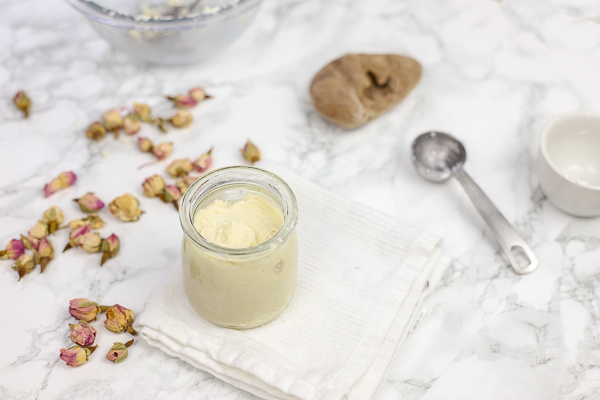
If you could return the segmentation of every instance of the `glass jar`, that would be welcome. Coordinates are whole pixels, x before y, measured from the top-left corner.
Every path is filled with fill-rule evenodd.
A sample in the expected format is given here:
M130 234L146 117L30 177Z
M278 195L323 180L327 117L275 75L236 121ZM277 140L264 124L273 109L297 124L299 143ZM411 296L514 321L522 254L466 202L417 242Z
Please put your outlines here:
M208 321L220 326L239 329L253 328L273 320L284 310L292 298L297 283L298 245L295 230L298 218L298 210L296 198L290 187L277 175L255 167L235 166L216 170L201 177L188 188L183 197L180 209L180 219L183 230L182 253L183 281L186 295L193 308ZM227 248L212 243L200 235L193 225L195 213L215 200L234 201L242 199L247 192L265 197L279 208L284 218L283 226L278 233L264 243L246 248Z

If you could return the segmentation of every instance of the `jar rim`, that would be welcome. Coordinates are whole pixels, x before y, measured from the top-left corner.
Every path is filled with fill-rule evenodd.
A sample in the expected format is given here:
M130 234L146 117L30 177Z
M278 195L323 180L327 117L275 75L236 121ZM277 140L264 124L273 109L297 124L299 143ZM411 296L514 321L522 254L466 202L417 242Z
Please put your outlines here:
M180 222L184 233L188 239L198 246L215 253L234 258L252 255L256 256L270 251L274 248L273 244L279 245L285 243L296 227L298 218L298 207L295 195L290 187L281 177L267 170L251 166L230 166L217 169L198 178L185 192L183 196L179 213ZM282 204L284 219L283 227L272 237L259 245L246 248L232 248L220 246L207 240L193 227L193 218L196 211L192 206L193 196L199 196L198 191L206 191L207 195L220 186L218 184L204 188L202 186L220 176L228 175L238 170L248 174L254 174L257 178L261 175L274 181L279 187L278 193L286 204ZM273 191L273 187L263 187L268 190Z

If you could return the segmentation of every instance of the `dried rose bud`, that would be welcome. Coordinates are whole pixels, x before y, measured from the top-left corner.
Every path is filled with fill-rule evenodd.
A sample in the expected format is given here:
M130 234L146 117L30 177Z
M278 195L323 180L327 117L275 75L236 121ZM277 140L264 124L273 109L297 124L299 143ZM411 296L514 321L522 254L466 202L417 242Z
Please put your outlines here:
M158 175L153 175L145 180L143 184L142 183L143 191L144 195L148 197L155 197L161 194L164 190L166 185L164 180L162 176Z
M198 102L200 102L206 99L211 98L211 96L207 95L205 91L202 87L195 87L191 89L190 89L188 93L191 98Z
M108 308L106 312L106 319L104 322L104 326L109 330L116 333L120 333L126 330L134 336L137 332L133 329L132 325L135 319L135 315L131 310L117 304L113 306Z
M141 121L148 123L152 123L155 121L154 120L151 115L151 109L149 105L142 103L134 103L133 106L133 113L137 116L138 116Z
M114 133L118 139L119 131L123 126L123 119L121 115L118 111L114 109L110 109L104 113L103 118L105 125L106 129Z
M72 222L68 223L72 230L70 234L70 241L66 246L63 251L64 252L68 250L73 247L77 247L79 242L83 239L78 239L87 233L91 232L92 227L88 224L84 224L75 226L74 222L82 221L84 220L77 220ZM73 226L71 227L71 223Z
M48 230L49 234L53 234L59 229L59 225L64 221L64 214L60 208L56 206L53 206L44 212L41 222L45 222L48 226Z
M163 118L161 117L157 117L155 121L156 124L158 129L163 133L167 133L167 128L166 123L167 121Z
M168 142L162 142L157 145L152 149L152 153L160 160L167 158L172 152L172 143Z
M60 349L60 358L65 361L68 366L75 367L85 364L88 360L88 356L92 354L98 346L88 347L83 347L76 345L66 349Z
M43 237L40 241L36 249L34 249L34 264L41 264L41 272L43 273L47 265L54 257L55 251L51 241L47 237Z
M184 158L186 159L181 159L175 160L166 168L167 172L174 178L185 176L193 169L193 165L189 158Z
M13 102L19 110L23 111L25 118L29 118L29 112L31 105L31 101L30 99L24 91L20 91L16 93L16 94L13 98Z
M162 194L158 196L163 202L168 203L173 203L173 204L177 211L179 208L177 201L181 198L181 193L177 187L173 185L167 185L164 190Z
M19 278L19 282L23 276L29 273L34 269L35 265L33 258L30 254L25 254L20 255L15 261L15 263L12 267L12 269L18 272Z
M194 170L200 173L203 173L209 170L211 167L213 163L213 159L211 154L213 149L212 147L208 152L202 155L197 159L193 162Z
M138 140L138 145L139 149L143 152L150 152L153 148L154 147L152 141L148 139L143 137L139 137Z
M106 133L106 129L102 123L98 121L96 121L89 125L86 131L86 136L91 139L97 141L101 140L105 137Z
M91 346L94 342L96 337L97 331L90 325L85 320L80 320L78 324L69 324L71 331L70 335L72 342L78 345L83 346Z
M59 190L70 187L75 183L77 178L75 174L71 171L67 171L60 174L57 178L53 179L50 183L44 186L45 197L47 197Z
M29 231L29 239L33 238L40 239L48 235L48 224L42 221L37 221L36 225Z
M99 229L104 227L104 223L102 219L98 215L94 214L90 214L84 219L73 220L68 223L69 228L73 231L78 228L80 228L86 225L89 225L91 229Z
M21 240L25 248L26 249L30 250L34 248L36 248L39 243L39 239L35 238L31 236L29 237L25 237L25 236L21 234L20 236L20 240Z
M105 311L110 307L106 306L99 306L98 303L89 300L85 298L78 298L70 301L69 308L69 313L75 318L89 323L97 319L97 315Z
M88 253L91 254L99 252L101 248L102 240L97 232L88 232L78 236L74 240L75 245L81 248Z
M23 241L16 239L12 239L6 247L6 250L0 251L0 259L10 259L15 260L25 253L25 247Z
M193 107L196 106L197 102L194 98L184 95L181 94L174 97L168 96L167 95L167 99L173 102L173 105L177 108L184 109L188 109Z
M101 250L103 254L101 262L101 267L108 259L113 258L117 255L120 249L120 240L115 234L111 234L107 239L102 239Z
M143 212L139 207L139 202L137 198L130 194L125 194L125 195L118 197L112 201L109 205L109 210L114 216L118 218L122 221L128 222L137 221L139 217Z
M241 151L243 156L246 160L252 164L260 160L261 156L260 151L249 139Z
M192 114L187 111L178 111L176 114L171 117L168 121L176 128L182 129L187 127L190 126L193 121L193 117Z
M140 131L141 127L141 122L140 118L136 115L132 113L130 113L125 117L124 122L124 130L127 135L134 135Z
M80 198L72 200L77 202L80 208L84 212L89 213L97 211L103 208L105 204L97 197L93 193L89 192Z
M188 175L188 176L180 178L175 184L182 194L188 189L190 185L198 179L198 177L196 176L192 176Z
M134 340L135 339L131 339L131 340L124 344L116 341L107 354L106 359L112 362L117 363L124 361L128 357L128 352L127 348L133 344Z
M181 197L181 193L177 187L173 185L167 185L165 188L164 195L166 203L167 202L174 202L178 201Z

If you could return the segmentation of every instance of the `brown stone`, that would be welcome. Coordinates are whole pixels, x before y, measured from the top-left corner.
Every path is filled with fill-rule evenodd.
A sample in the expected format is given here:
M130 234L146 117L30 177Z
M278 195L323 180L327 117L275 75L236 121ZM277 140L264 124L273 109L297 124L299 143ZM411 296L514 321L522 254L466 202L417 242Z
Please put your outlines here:
M324 118L346 129L351 129L359 127L391 108L405 98L420 80L422 69L420 64L415 60L409 57L392 54L379 55L363 54L348 54L330 63L318 72L311 83L310 90L311 99L318 113Z

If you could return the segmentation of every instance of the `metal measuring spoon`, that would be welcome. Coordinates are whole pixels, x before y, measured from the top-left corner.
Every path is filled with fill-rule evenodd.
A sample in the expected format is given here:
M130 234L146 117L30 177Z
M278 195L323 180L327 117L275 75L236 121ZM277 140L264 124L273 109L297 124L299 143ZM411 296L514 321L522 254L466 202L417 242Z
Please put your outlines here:
M480 188L463 169L466 158L466 152L462 143L449 134L438 132L427 132L417 137L413 142L411 152L413 165L422 177L432 182L442 182L453 176L458 179L481 215L492 231L515 272L519 274L526 274L535 270L539 265L539 261L531 249Z

